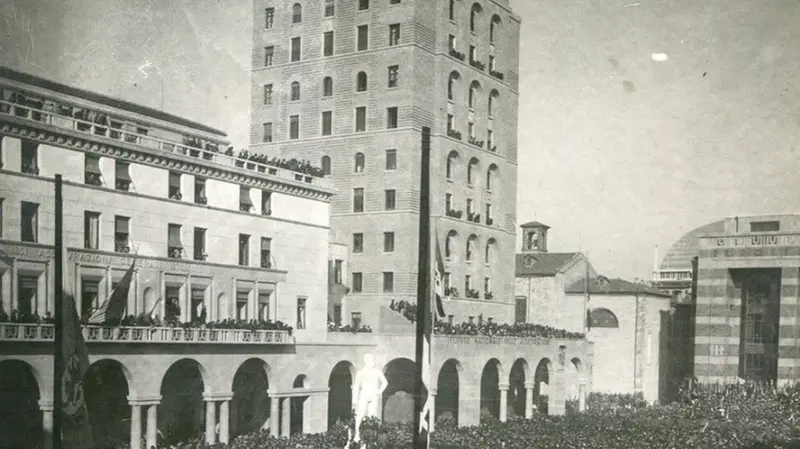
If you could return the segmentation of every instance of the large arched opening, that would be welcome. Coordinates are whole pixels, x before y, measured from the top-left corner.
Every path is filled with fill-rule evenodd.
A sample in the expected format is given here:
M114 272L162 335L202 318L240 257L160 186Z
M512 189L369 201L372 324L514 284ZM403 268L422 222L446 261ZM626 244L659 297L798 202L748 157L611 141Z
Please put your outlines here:
M485 365L481 375L480 398L480 419L482 423L486 417L490 416L499 419L500 405L499 380L501 378L500 373L502 368L500 362L496 359L491 359Z
M190 359L183 359L174 363L167 371L162 381L160 391L162 398L159 408L158 419L158 426L163 436L165 445L172 444L198 436L203 432L205 415L203 398L204 384L203 368L197 361Z
M257 359L249 359L240 365L233 378L231 407L230 414L230 433L231 437L256 431L260 429L269 429L270 409L270 398L268 393L269 385L269 368L263 360Z
M436 410L435 415L437 419L445 417L448 421L452 419L453 424L458 425L459 407L459 386L460 388L459 374L462 369L461 365L456 359L449 359L443 365L439 372L437 382Z
M329 389L328 396L328 428L332 429L339 423L348 424L351 417L353 405L352 400L352 390L354 378L354 365L348 361L341 361L335 365L329 376L328 385Z
M383 420L387 422L413 422L414 408L414 397L416 373L416 366L414 362L406 358L397 358L389 362L384 369L384 374L388 382L388 386L383 394Z
M42 420L42 414L39 408L40 390L33 368L28 363L18 360L5 360L0 363L0 435L2 435L3 446L24 449L40 447L43 441Z
M527 361L521 358L516 360L512 366L509 377L508 403L509 405L509 416L524 417L525 413L526 394L525 383L527 375L528 367Z
M116 360L104 359L93 363L84 375L83 388L85 401L89 415L94 443L98 447L116 447L130 441L131 408L128 402L129 388L128 380L123 365Z
M534 394L534 405L539 412L543 414L548 414L549 410L548 404L548 400L551 381L552 369L552 364L549 359L544 358L538 364L534 376L535 385Z

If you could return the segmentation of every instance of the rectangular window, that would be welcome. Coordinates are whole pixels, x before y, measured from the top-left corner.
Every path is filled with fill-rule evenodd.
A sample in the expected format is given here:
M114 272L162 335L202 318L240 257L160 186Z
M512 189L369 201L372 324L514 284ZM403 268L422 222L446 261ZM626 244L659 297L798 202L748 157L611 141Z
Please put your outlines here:
M474 138L475 136L475 126L473 122L469 122L468 125L468 135L470 138Z
M334 52L334 31L328 31L323 34L323 56L332 56Z
M271 238L263 237L262 236L261 241L260 264L261 268L265 268L269 269L272 268L271 247Z
M335 14L335 0L325 0L324 15L324 17L333 17Z
M115 189L121 190L128 191L132 182L129 172L129 164L125 162L115 161Z
M389 0L389 4L391 5L392 4L400 4L401 2L401 0Z
M387 189L389 190L385 190L385 210L395 210L396 204L396 190L392 189Z
M263 131L262 132L262 142L269 143L273 141L273 125L271 122L267 122L262 124Z
M445 292L445 296L450 296L449 290L451 289L451 273L447 272L445 272L443 276L443 287Z
M86 153L85 157L84 170L85 182L87 185L102 186L102 176L99 163L100 163L99 157Z
M383 272L383 292L390 293L394 291L394 272Z
M447 117L447 130L449 131L453 131L454 129L454 117L452 114L448 114Z
M399 75L399 65L388 66L388 88L398 87Z
M473 62L477 60L477 49L475 46L471 45L470 44L469 55L470 61Z
M467 199L466 202L466 211L468 215L473 213L473 199Z
M395 233L393 232L384 232L384 252L394 252L395 244Z
M490 277L485 277L484 282L484 293L490 293L491 291L491 281Z
M124 253L129 253L130 249L129 242L130 242L129 229L130 218L122 216L115 216L115 252Z
M364 51L368 49L369 35L369 29L368 25L361 25L357 27L357 51Z
M306 329L306 304L307 300L306 298L298 297L297 300L297 329Z
M268 46L264 49L265 53L264 66L269 67L273 66L274 60L274 50L275 50L274 46Z
M450 20L454 20L455 14L455 1L457 0L449 0L449 18Z
M355 118L355 132L362 132L366 131L366 107L362 106L360 107L356 107L355 112L356 117Z
M4 218L4 212L3 214L4 208L4 198L0 198L0 238L3 238L3 232L4 228L3 224ZM1 290L0 290L1 293L3 291Z
M322 113L322 117L321 136L328 136L332 135L332 111L323 111Z
M291 62L295 62L300 61L301 55L301 37L295 37L291 39Z
M182 199L181 184L181 174L177 172L169 172L168 179L168 195L170 199L178 200Z
M241 212L245 212L250 213L254 206L252 202L250 189L249 187L241 186L240 189L240 199L239 203Z
M194 202L197 204L207 204L207 199L205 191L206 183L206 179L202 178L195 178L194 185Z
M471 290L472 285L471 282L471 276L469 275L465 275L465 294L470 290Z
M264 105L271 105L273 102L273 85L271 84L267 84L263 86L264 98Z
M21 241L26 242L38 242L38 232L39 228L38 217L38 212L39 204L28 202L21 202Z
M334 283L337 284L342 284L343 282L343 261L338 259L337 258L334 262Z
M87 279L81 278L81 309L80 316L88 319L88 316L95 307L99 307L98 298L100 280Z
M394 129L398 127L399 118L398 117L398 107L388 107L387 110L387 129Z
M396 170L397 164L397 151L394 149L386 150L386 156L385 171L392 171Z
M750 222L750 232L776 232L780 230L780 221L762 221L760 222Z
M491 224L488 222L492 220L492 205L487 203L485 209L485 215L486 221L487 219L487 224Z
M389 46L394 46L399 44L400 36L400 24L389 24Z
M244 234L239 234L238 241L238 262L240 266L249 266L249 247L250 235Z
M364 212L364 188L353 188L353 212Z
M453 208L452 199L453 195L449 193L446 194L445 206L445 210L446 212L452 210L453 210Z
M247 313L248 313L247 309L249 292L244 290L237 290L236 295L236 318L239 320L245 320L248 318Z
M369 0L359 0L359 10L365 10L369 9Z
M354 233L353 236L353 253L363 253L363 248L364 238L363 233Z
M363 274L359 272L356 272L352 273L352 285L353 293L361 293L363 290Z
M39 276L34 275L34 276L19 274L17 275L18 289L18 305L17 310L20 315L24 317L30 316L34 311L37 303L38 295L38 286Z
M495 148L493 142L493 130L487 130L487 148L491 151L495 151Z
M206 229L202 228L196 227L195 226L193 234L194 256L194 260L200 261L204 261L207 259L206 248Z
M448 37L448 44L449 50L455 50L456 48L456 37L453 35L451 33Z
M351 325L355 328L361 328L362 316L360 312L351 312Z
M168 224L168 257L173 258L180 258L183 251L183 247L181 235L182 226L177 224Z
M289 139L294 140L299 139L299 129L300 125L299 120L299 115L291 115L289 118L290 123L289 124Z
M265 9L265 28L267 29L271 29L274 27L274 23L275 9L271 7Z
M265 190L261 190L261 211L262 215L272 215L271 204L271 196L272 192Z
M38 144L32 140L22 139L21 144L21 172L28 174L37 175L39 174L38 161Z
M84 234L85 248L90 249L99 249L100 235L100 213L97 212L85 211L84 224Z
M495 69L495 57L491 55L489 57L489 67L490 71L494 71Z

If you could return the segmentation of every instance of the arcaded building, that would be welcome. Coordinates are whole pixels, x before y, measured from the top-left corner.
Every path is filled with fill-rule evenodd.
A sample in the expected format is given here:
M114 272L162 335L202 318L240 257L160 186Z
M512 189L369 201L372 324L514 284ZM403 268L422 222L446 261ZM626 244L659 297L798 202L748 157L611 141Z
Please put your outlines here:
M457 323L482 314L502 322L513 321L515 216L516 212L519 17L512 11L508 0L396 1L337 1L254 0L251 152L302 158L318 162L339 193L331 201L331 228L335 241L347 243L351 252L343 282L349 290L344 323L355 322L375 326L379 307L393 300L415 301L416 287L421 128L431 128L431 165L432 221L445 258L448 311Z

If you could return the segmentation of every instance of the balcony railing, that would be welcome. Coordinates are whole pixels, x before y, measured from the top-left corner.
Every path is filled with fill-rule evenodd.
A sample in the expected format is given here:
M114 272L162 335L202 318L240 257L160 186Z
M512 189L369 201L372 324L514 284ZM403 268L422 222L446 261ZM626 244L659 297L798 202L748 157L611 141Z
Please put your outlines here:
M263 173L283 179L311 184L325 184L322 178L316 177L282 168L239 158L235 155L229 155L222 152L197 148L136 132L129 129L119 128L105 124L98 124L69 116L42 110L0 99L0 113L33 122L46 124L64 129L108 138L170 153L184 155L225 166L241 168L259 173Z
M687 270L686 271L682 270L668 271L664 270L662 271L657 271L653 273L653 280L657 282L660 281L692 281L692 272Z
M165 343L188 344L294 344L294 339L287 330L255 330L221 329L154 327L106 327L85 325L81 327L85 342L124 343ZM54 338L54 324L47 324L0 323L0 341L39 342L52 342Z

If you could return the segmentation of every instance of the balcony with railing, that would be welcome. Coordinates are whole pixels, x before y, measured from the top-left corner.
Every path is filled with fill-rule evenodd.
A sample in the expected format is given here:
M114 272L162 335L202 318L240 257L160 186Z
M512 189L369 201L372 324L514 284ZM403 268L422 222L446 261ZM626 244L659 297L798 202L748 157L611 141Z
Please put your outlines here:
M176 134L175 132L162 130L153 126L134 123L127 119L92 110L82 107L67 105L58 100L44 99L39 95L28 94L18 90L0 85L0 116L4 115L34 123L48 125L53 127L140 146L146 148L189 157L226 167L235 168L279 178L285 180L315 185L322 187L330 187L330 182L322 177L321 170L303 161L270 158L257 154L249 154L245 151L235 154L230 147L226 152L219 148L220 143L194 136L184 135L182 141L178 142L151 134L162 133ZM28 172L39 172L37 167L23 167ZM115 185L117 189L125 190L124 185Z
M688 284L692 282L693 276L691 270L659 270L653 272L653 282L658 283L684 283Z

